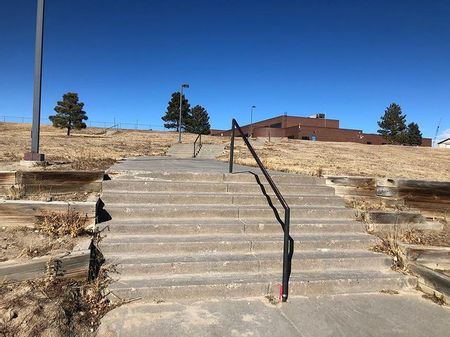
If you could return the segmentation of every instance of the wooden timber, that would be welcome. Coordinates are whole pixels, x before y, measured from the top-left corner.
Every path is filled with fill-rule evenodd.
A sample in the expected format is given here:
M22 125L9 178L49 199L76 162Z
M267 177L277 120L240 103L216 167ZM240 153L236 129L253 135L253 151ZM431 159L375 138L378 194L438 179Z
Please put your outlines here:
M60 254L53 256L45 256L26 261L21 261L13 260L0 263L0 279L4 282L11 283L34 279L47 276L53 276L63 278L80 279L87 279L89 270L90 258L90 239L88 239L81 250L76 248L68 254Z
M450 217L450 182L444 182L417 180L395 179L376 178L366 177L342 177L330 176L325 179L327 179L327 184L332 186L336 189L336 194L342 196L347 199L357 199L375 201L383 201L387 207L395 208L396 205L405 206L421 212L425 217Z
M104 173L100 171L91 172L81 171L28 171L26 172L19 172L17 175L17 181L18 185L22 186L25 195L34 195L42 193L55 194L62 194L80 192L92 193L93 192L100 192Z
M12 171L0 171L0 196L5 196L10 195L12 191L10 190L13 188L17 188L16 181L16 172Z
M77 212L82 216L87 216L87 226L94 226L96 219L96 212L97 202L62 202L58 201L54 202L34 201L24 200L0 200L0 226L26 226L30 227L35 225L39 218L46 212L65 212L69 210L73 210Z
M18 190L26 196L30 196L42 194L47 194L56 195L77 193L90 193L101 192L102 183L104 174L104 171L15 171L9 172L0 172L0 196L8 197L11 193L10 189L13 187Z

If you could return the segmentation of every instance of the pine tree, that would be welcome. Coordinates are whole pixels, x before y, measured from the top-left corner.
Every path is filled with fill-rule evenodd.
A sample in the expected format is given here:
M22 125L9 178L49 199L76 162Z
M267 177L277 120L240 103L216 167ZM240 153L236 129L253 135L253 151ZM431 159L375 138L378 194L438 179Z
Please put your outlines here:
M186 126L186 131L197 134L210 134L210 129L209 116L207 111L203 106L197 105L192 109L187 122L188 122Z
M422 143L422 134L417 123L411 122L413 123L408 124L406 135L407 135L406 139L408 144L411 145L420 146Z
M77 93L69 92L63 95L63 100L57 102L57 105L54 109L57 114L49 117L50 121L52 122L54 127L63 128L61 129L67 128L67 135L70 136L70 132L73 128L77 130L86 128L86 125L83 121L87 120L88 118L85 111L83 111L84 103L80 102Z
M165 123L164 122L164 127L168 129L175 129L178 131L179 116L180 108L180 92L174 92L171 97L171 99L168 103L167 109L162 119ZM190 106L187 100L183 94L182 99L182 121L181 125L182 129L186 129L186 123L189 118Z
M386 108L385 112L378 124L380 128L377 132L380 134L391 143L403 143L406 129L406 123L405 125L406 116L402 114L401 107L395 103L393 103L387 108Z

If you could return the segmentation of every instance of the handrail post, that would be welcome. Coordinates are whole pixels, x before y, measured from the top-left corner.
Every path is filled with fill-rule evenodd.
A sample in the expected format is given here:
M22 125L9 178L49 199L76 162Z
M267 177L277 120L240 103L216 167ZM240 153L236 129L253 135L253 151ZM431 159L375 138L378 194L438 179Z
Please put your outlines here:
M231 139L230 150L229 169L229 173L232 173L233 171L234 152L234 147L235 129L235 121L233 118L232 123L232 130Z
M283 229L284 234L283 243L283 264L282 287L282 301L286 302L288 298L289 288L289 280L291 272L291 263L294 250L294 241L290 235L290 209L288 205L275 184L249 141L243 132L241 128L234 118L232 122L229 165L229 173L233 173L234 157L234 143L236 130L238 131L243 140L268 182L284 209L285 213L284 223L277 217Z
M197 138L194 142L194 147L193 158L196 158L196 146Z
M200 132L197 136L197 137L194 142L194 147L193 158L196 158L198 153L201 150L202 146L202 135ZM198 141L198 145L197 147L197 143ZM197 149L198 146L198 151Z
M289 247L289 240L290 234L289 236L290 222L290 209L288 206L285 210L284 234L283 255L283 266L282 289L282 301L286 303L288 296L288 292L290 271L291 267L290 268L289 254L290 256Z

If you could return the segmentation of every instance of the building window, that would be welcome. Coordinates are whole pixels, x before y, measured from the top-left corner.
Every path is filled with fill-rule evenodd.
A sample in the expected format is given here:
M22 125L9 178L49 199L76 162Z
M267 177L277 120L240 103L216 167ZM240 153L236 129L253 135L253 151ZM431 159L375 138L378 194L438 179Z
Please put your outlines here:
M367 144L371 144L373 143L368 141Z
M271 128L281 128L282 126L282 124L281 123L278 123L270 125Z
M307 136L302 136L301 139L304 140L309 140L311 139Z

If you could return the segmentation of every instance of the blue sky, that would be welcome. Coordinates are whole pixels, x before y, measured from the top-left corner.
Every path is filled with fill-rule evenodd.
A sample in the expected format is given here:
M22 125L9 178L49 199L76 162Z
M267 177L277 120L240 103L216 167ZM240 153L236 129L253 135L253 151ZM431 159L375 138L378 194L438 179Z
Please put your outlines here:
M376 132L378 121L386 106L393 102L400 103L409 120L419 123L425 137L433 137L440 117L442 132L450 128L450 0L417 1L413 0L305 1L228 0L150 1L126 0L47 0L42 113L44 117L52 114L54 105L64 92L75 91L85 103L90 120L111 122L115 119L120 121L162 125L161 118L171 94L185 81L191 86L186 93L191 105L200 104L208 108L213 128L227 128L233 116L243 125L250 121L250 106L256 105L255 120L283 114L302 115L323 112L330 118L340 119L342 127L362 129L368 132ZM0 115L31 116L36 0L1 1L0 9Z

